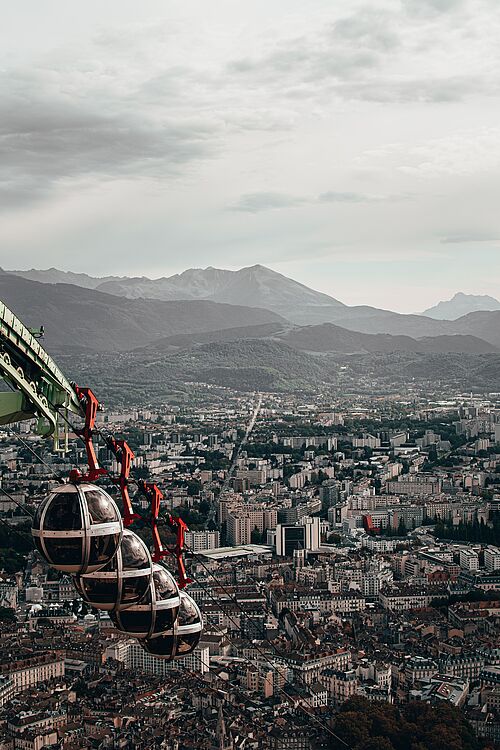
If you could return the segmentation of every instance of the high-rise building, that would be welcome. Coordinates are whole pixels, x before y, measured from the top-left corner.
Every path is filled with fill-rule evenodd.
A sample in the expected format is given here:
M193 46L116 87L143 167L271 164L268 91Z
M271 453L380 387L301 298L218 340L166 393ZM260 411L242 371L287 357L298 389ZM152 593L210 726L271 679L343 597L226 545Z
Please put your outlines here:
M273 509L255 507L250 505L243 505L233 508L227 516L227 537L229 544L236 546L250 544L252 533L255 529L261 534L268 529L272 529L276 527L277 521L277 511Z
M488 546L484 551L484 559L485 567L487 571L492 572L500 570L500 550L498 547Z
M293 557L294 550L298 550L302 549L310 551L318 550L320 545L320 519L317 517L306 517L296 524L279 524L276 528L276 552L277 556Z
M460 567L466 570L470 571L479 569L479 557L476 551L469 549L465 548L460 550Z
M206 530L204 531L185 532L185 541L188 548L196 553L218 548L220 545L220 531L210 531Z

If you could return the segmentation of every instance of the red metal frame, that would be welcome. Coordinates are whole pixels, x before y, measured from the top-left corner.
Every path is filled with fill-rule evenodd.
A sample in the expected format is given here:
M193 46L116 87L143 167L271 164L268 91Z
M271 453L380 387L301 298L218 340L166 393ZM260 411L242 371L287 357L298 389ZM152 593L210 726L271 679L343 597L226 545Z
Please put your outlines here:
M152 559L157 562L168 555L175 557L178 571L178 584L181 589L193 581L187 576L183 556L185 545L185 532L189 529L182 519L168 514L160 519L176 533L176 545L170 548L163 545L159 534L160 508L163 495L157 485L140 480L138 484L139 490L150 502L150 519L152 530L154 549ZM109 475L106 469L99 466L93 442L97 412L102 407L91 389L72 385L85 413L85 428L74 431L84 439L89 469L88 473L82 475L78 469L71 469L70 482L94 482L102 476ZM107 446L120 465L120 477L110 477L119 486L123 504L123 522L127 527L142 516L134 512L128 489L131 467L134 453L125 440L116 440L112 435L106 438Z
M107 447L112 452L120 466L120 476L112 479L119 487L123 505L123 522L126 527L130 526L135 520L140 518L139 514L135 513L133 510L132 504L128 490L129 479L132 462L135 456L132 450L126 441L122 440L116 440L113 436L109 436L106 440Z
M150 501L152 534L153 534L154 552L152 557L153 561L158 561L170 554L176 558L178 574L178 584L181 589L193 581L187 575L184 562L183 555L185 547L185 532L189 529L182 519L168 514L162 517L161 521L165 523L170 528L176 532L176 543L174 547L170 548L164 546L161 540L158 527L160 507L163 494L156 484L147 483L140 479L138 484L140 492Z
M95 422L98 410L102 408L97 398L91 389L87 388L81 388L74 384L74 389L78 399L85 411L85 425L83 429L74 431L83 438L85 445L89 470L87 474L82 475L77 469L73 469L70 473L70 481L81 481L94 482L101 476L107 474L107 471L99 465L92 439L95 426Z

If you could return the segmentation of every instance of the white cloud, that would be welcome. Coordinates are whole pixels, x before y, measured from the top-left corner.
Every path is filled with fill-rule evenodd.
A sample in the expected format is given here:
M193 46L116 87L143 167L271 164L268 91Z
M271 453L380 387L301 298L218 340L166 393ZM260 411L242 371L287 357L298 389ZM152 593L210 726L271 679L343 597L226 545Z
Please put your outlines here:
M18 266L51 265L67 265L68 247L76 262L123 273L170 273L191 265L248 265L290 259L314 278L310 257L320 264L323 288L337 278L338 265L350 259L401 259L400 287L408 277L416 289L436 258L456 259L474 235L498 236L498 182L500 178L499 83L500 6L490 0L377 0L376 4L358 0L315 0L305 14L301 0L260 0L244 5L225 0L208 6L205 2L179 3L88 0L81 15L69 14L63 0L53 0L49 8L33 7L29 26L23 4L6 7L1 31L0 174L0 265L8 266L13 253ZM486 240L481 243L470 270L484 285L498 283L497 258ZM371 294L372 286L383 282L371 272L344 284L349 294ZM481 268L480 258L488 258L488 272Z

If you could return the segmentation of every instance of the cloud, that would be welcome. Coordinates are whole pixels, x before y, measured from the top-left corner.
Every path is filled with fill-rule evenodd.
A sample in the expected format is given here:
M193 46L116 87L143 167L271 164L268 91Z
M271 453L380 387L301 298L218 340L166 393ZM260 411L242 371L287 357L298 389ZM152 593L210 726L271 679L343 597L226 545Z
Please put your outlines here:
M446 135L413 142L409 144L405 141L389 143L379 148L366 151L354 161L361 168L376 172L394 170L401 174L425 180L481 174L484 179L487 174L495 175L500 166L500 129L495 127L462 131L452 130Z
M370 9L363 9L357 13L340 19L333 24L331 35L334 40L342 40L359 45L366 49L389 50L394 49L400 45L400 36L392 26L392 17L387 12Z
M213 154L217 137L217 126L207 117L156 117L117 95L89 91L84 96L67 95L61 82L49 72L30 75L26 73L16 75L11 72L2 74L0 85L4 93L0 101L0 160L2 164L0 191L3 206L22 205L47 195L59 185L89 177L111 179L148 176L158 178L175 175L182 166Z
M402 104L415 102L428 103L445 103L462 101L470 95L480 93L483 87L483 83L480 78L471 76L448 76L431 79L415 79L409 78L405 80L388 77L379 81L343 83L335 87L335 92L345 99L356 99L369 102L388 103L398 103Z
M325 79L347 80L378 68L386 53L397 48L400 42L399 36L393 27L392 19L388 14L364 9L323 27L315 34L280 40L274 49L252 57L243 57L230 61L225 68L230 75L243 77L249 82L284 85L305 82L315 85Z
M472 231L468 231L443 237L441 240L441 244L459 244L466 243L489 242L498 242L500 239L500 235L493 235L485 233Z
M345 101L356 100L381 103L453 103L480 96L497 97L499 92L497 66L490 57L497 55L495 23L492 19L486 34L481 12L472 13L471 6L460 0L401 0L401 5L381 5L378 9L363 7L303 35L287 38L279 37L273 48L268 47L250 57L242 57L228 63L225 69L236 85L243 85L250 91L266 91L277 99L283 97L297 102L315 99L321 107L333 96Z
M283 209L332 203L353 204L381 201L407 199L409 195L393 196L371 195L353 192L326 191L316 196L299 196L276 192L255 192L242 195L236 203L230 206L230 210L252 213L257 213L272 210Z
M337 202L346 203L359 203L372 200L373 198L363 194L351 192L340 192L328 191L320 194L318 197L318 202L331 203Z
M464 4L464 0L402 0L403 7L410 13L419 16L425 16L453 12L462 8Z
M305 82L314 83L326 78L332 78L340 80L348 79L364 70L370 70L378 65L378 57L376 51L359 49L352 45L343 48L332 43L320 47L317 42L309 44L308 40L300 40L296 42L290 42L290 46L285 45L280 49L259 58L243 58L230 62L227 67L229 73L256 79L256 83L263 82Z
M240 198L230 209L234 211L253 213L257 213L265 211L295 207L304 204L305 200L299 197L276 192L255 192L242 195Z

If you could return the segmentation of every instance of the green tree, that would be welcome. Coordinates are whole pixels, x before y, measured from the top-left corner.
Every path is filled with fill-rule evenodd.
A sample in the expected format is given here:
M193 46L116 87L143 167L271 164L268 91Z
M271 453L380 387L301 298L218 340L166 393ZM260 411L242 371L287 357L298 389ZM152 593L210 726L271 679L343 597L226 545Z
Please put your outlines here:
M0 622L12 622L16 620L16 615L14 610L8 607L0 606Z

